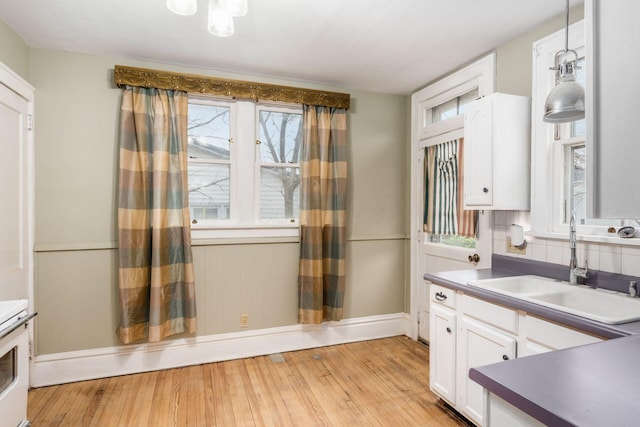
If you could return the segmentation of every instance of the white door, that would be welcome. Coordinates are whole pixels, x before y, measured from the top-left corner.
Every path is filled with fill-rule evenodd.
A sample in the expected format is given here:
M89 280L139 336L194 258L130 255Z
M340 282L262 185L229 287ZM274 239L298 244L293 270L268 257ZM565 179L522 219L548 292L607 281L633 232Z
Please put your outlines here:
M420 298L419 294L429 295L428 289L421 292L420 288L425 286L423 277L426 272L437 272L464 269L489 267L492 250L492 213L488 212L481 214L479 220L480 239L475 250L460 248L448 248L426 242L422 231L422 217L424 206L424 173L423 162L425 146L453 140L464 136L464 106L480 97L487 96L496 91L496 54L491 54L431 84L412 95L411 109L412 113L411 124L411 220L410 227L411 245L410 249L411 257L410 277L411 285L411 311L412 315L411 338L428 340L429 325L420 323L420 317L428 319L428 298ZM468 257L477 258L479 262L470 262Z
M417 211L418 223L413 225L418 229L415 251L418 277L414 279L418 284L418 304L417 308L419 313L418 338L425 340L429 340L429 318L429 284L423 281L424 274L467 269L489 268L492 250L492 224L493 218L492 211L480 211L478 221L478 234L474 248L468 248L439 243L430 242L426 233L422 231L422 222L424 206L424 199L412 208ZM446 133L420 141L419 151L416 155L419 165L424 163L424 147L463 137L464 129L462 120L451 120L453 126ZM418 183L418 193L424 195L424 177Z
M31 217L31 184L30 173L31 159L29 121L29 101L12 89L13 83L19 79L0 63L0 214L0 300L19 299L30 299L31 251L30 237Z

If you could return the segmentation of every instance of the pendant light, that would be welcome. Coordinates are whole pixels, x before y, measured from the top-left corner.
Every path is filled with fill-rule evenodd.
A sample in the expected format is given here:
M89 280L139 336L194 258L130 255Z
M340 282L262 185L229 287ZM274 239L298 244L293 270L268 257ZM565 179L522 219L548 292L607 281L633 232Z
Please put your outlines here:
M575 72L578 56L576 50L568 50L569 8L569 0L566 1L565 49L556 53L555 58L555 66L549 69L556 71L556 84L547 97L545 104L545 112L543 117L543 121L549 123L564 123L583 119L585 115L585 95L584 88L576 80ZM573 55L573 59L569 61L569 55ZM558 62L562 59L561 63Z
M234 24L232 15L228 9L224 7L223 0L209 0L208 21L208 29L211 34L220 37L228 37L234 34Z
M234 22L232 18L246 16L248 9L248 0L208 0L208 20L207 27L209 32L214 35L220 37L228 37L234 34ZM170 11L180 15L194 15L197 11L197 0L166 0L167 7Z
M248 10L248 0L221 0L224 8L230 12L233 17L241 17L246 15Z
M197 11L197 0L167 0L166 4L168 9L172 12L177 14L186 16L190 15L194 15Z

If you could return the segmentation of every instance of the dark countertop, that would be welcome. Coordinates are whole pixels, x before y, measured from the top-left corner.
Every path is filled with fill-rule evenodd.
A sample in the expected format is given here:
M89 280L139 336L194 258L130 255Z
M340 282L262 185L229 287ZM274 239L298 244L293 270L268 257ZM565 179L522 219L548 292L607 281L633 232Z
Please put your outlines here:
M505 267L502 258L496 260L494 255L493 269L468 270L430 274L425 274L425 279L437 284L464 292L492 302L522 310L537 316L611 339L603 342L530 356L471 369L468 376L491 392L545 424L556 426L625 426L640 425L634 410L640 400L640 370L636 369L640 361L640 322L617 325L604 324L468 285L467 281L531 274L566 280L562 275L567 267L560 266L536 265L534 269L530 260L515 267L510 264ZM619 290L628 277L613 277L614 286L606 286L604 274L599 287Z
M469 377L493 393L546 425L593 427L612 426L619 427L640 425L636 410L640 397L640 372L637 368L640 358L640 335L636 335L583 346L515 359L470 370Z

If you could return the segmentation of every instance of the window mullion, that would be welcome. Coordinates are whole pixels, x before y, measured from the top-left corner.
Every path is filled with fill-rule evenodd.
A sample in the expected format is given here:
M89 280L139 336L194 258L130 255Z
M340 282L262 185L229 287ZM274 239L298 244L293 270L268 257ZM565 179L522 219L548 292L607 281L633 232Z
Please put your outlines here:
M255 172L254 168L255 156L255 127L247 124L254 123L255 111L255 103L247 101L237 101L237 122L236 131L237 139L236 148L237 152L236 173L237 190L232 193L237 199L238 213L237 221L241 224L251 224L255 223L255 209L254 188Z

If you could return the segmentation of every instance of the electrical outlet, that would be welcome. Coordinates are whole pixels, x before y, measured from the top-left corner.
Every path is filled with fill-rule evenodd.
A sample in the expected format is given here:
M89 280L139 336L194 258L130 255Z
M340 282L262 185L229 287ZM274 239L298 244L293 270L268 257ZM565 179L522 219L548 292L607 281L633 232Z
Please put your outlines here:
M245 328L249 327L249 315L247 314L241 314L240 321L240 326L241 328Z
M524 255L526 254L526 240L524 243L522 247L517 247L512 244L511 239L510 237L507 237L506 246L506 252L509 253Z

